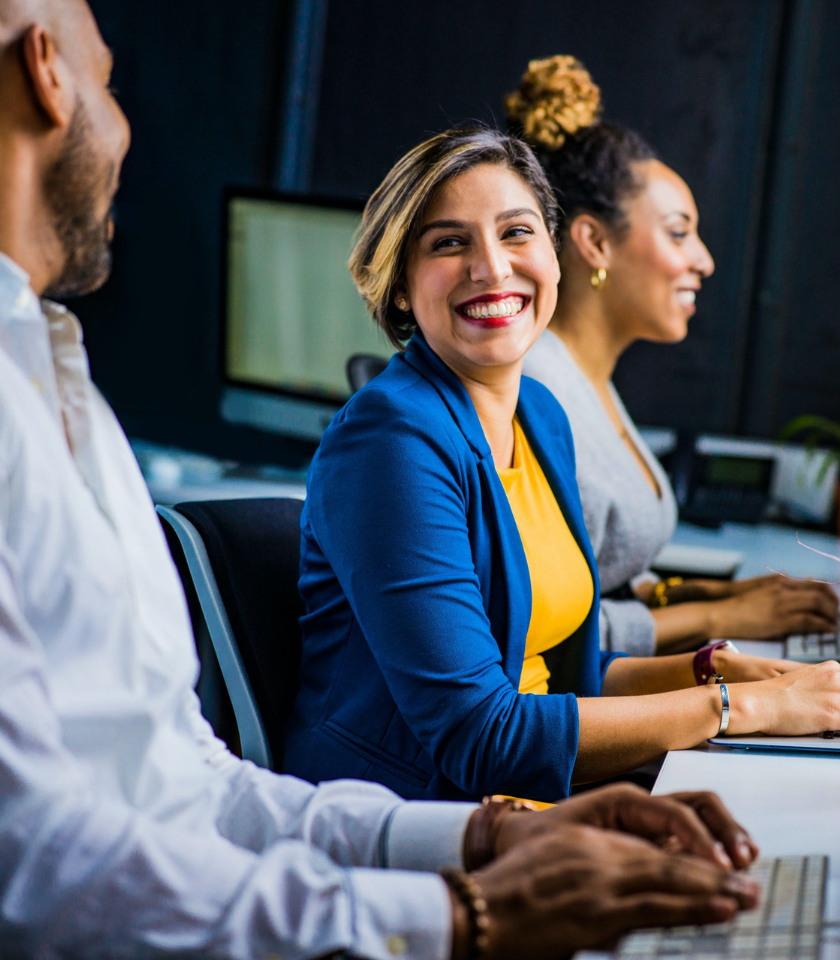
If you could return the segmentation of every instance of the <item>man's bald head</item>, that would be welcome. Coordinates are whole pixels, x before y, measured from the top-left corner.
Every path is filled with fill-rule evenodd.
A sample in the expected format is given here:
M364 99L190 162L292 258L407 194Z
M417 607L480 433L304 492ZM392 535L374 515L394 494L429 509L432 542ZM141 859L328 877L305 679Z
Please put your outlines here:
M86 0L0 0L0 251L15 259L33 278L33 289L68 296L93 290L106 279L110 265L109 245L113 227L110 210L130 136L127 122L110 89L112 59Z
M79 49L78 44L85 32L93 31L98 36L95 20L86 0L0 0L0 55L7 46L16 42L29 27L37 23L47 32L67 59L72 61Z
M21 57L27 36L37 31L43 45L49 45L72 75L80 75L88 61L107 52L87 0L0 0L0 114L5 103L7 109L19 108L21 98L31 100L33 91L26 75L32 64Z

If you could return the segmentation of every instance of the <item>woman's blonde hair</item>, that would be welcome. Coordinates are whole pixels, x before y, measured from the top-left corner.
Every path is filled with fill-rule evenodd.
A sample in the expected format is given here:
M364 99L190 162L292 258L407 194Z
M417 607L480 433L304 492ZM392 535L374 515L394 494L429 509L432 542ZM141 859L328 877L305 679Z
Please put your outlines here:
M399 160L367 202L359 235L349 261L350 272L374 320L384 331L393 345L400 349L418 328L412 313L399 310L394 303L395 288L403 281L410 242L416 236L426 210L442 184L478 165L493 164L516 172L533 192L552 240L556 237L557 207L553 192L542 168L528 145L513 137L488 128L451 129L418 145Z

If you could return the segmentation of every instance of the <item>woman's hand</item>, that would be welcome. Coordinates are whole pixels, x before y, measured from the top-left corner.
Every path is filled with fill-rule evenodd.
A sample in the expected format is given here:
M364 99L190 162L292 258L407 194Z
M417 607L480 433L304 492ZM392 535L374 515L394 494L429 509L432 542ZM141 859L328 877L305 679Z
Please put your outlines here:
M745 829L736 822L717 795L709 792L684 793L667 796L653 796L633 784L617 784L577 795L541 812L510 812L499 818L495 842L496 854L501 854L524 841L558 832L573 824L585 825L637 835L658 845L687 851L726 869L747 867L758 856L758 848Z
M760 892L755 881L697 857L666 852L643 839L586 825L567 824L564 828L527 840L474 875L488 906L489 930L488 960L516 957L525 960L555 960L583 949L610 948L620 936L636 928L720 922L730 919L738 910L756 906ZM461 960L465 953L464 910L454 899L456 921L453 960Z
M829 585L810 581L799 581L779 576L758 578L750 588L724 599L709 602L707 610L710 621L709 636L730 638L761 639L794 633L819 633L836 631L838 624L838 596Z
M730 716L729 733L744 734L759 732L771 735L788 736L812 735L831 730L840 730L840 663L832 660L821 664L801 667L760 683L740 684L730 688Z
M722 675L724 682L735 683L765 680L802 668L803 664L788 660L768 658L733 652L723 648L714 651L712 655L712 664L716 673Z

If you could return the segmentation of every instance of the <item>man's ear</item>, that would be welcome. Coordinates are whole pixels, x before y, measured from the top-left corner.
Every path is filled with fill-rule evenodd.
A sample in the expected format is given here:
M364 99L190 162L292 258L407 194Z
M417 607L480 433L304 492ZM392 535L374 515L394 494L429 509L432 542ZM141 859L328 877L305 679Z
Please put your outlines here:
M70 76L66 64L59 55L56 45L52 38L42 26L35 24L28 28L22 39L23 58L27 74L35 99L49 123L57 127L65 127L69 125L73 115L75 104Z
M581 214L573 219L568 232L570 239L588 265L593 269L604 268L609 268L611 259L612 247L610 234L602 222L594 216L587 214Z

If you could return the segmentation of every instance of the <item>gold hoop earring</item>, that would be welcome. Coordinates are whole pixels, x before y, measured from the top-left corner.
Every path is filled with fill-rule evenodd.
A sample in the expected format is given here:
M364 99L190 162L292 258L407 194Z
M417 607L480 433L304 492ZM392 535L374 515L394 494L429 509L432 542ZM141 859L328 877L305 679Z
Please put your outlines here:
M605 268L601 267L596 270L593 268L590 279L591 284L594 289L599 289L605 281L607 276L607 272Z

